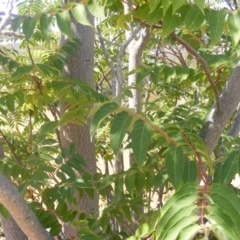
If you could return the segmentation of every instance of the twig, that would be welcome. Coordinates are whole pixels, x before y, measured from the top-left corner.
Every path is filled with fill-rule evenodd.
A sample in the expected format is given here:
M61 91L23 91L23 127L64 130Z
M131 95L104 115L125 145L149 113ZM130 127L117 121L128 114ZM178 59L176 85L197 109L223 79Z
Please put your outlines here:
M31 61L33 66L35 65L32 55L28 44L27 47L27 48L29 55Z
M97 29L99 37L100 44L103 51L105 57L108 61L110 65L111 71L112 88L112 96L116 96L116 77L114 65L113 61L106 49L103 39L101 31L99 26L97 26Z
M215 97L217 109L217 113L219 114L223 113L222 112L219 93L216 85L212 77L208 67L207 63L192 47L186 42L182 39L182 38L178 37L174 32L170 34L171 37L178 42L183 45L190 54L193 55L200 64L202 68L202 69L205 73L210 84L213 90Z

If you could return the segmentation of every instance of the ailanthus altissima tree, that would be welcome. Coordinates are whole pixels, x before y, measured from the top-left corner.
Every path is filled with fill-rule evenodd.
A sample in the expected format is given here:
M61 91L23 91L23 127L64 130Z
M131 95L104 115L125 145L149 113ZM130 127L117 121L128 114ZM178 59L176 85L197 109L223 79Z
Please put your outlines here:
M0 50L0 61L2 70L0 76L1 89L0 98L0 130L2 145L0 168L2 175L0 179L0 199L4 230L9 240L12 232L8 221L16 222L24 233L22 238L41 239L63 238L80 239L208 239L212 238L238 240L240 235L239 223L240 215L238 189L231 184L240 167L239 156L239 62L240 15L237 1L226 1L226 8L217 2L199 1L144 1L98 0L78 1L26 1L16 2L17 15L12 13L11 0L9 9L1 20L0 30L3 43Z

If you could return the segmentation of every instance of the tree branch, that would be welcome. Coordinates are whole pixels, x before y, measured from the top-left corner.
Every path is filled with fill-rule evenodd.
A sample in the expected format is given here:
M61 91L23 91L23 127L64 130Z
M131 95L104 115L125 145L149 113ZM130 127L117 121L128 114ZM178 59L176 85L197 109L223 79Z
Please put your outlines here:
M206 62L191 46L181 38L179 37L178 37L174 32L170 34L171 37L178 42L183 45L190 54L193 55L200 64L202 68L202 69L207 77L208 80L213 90L215 97L217 109L217 113L220 115L222 112L221 106L219 93L216 85L211 75L210 71Z
M228 123L232 115L237 108L240 101L240 93L239 95L240 87L240 61L231 75L225 85L220 97L220 103L222 107L222 114L218 114L216 104L212 108L206 120L206 125L201 129L200 135L205 142L210 155L212 153L218 140L224 129Z
M121 61L125 51L127 47L134 38L139 31L140 30L140 26L138 26L131 34L129 38L122 44L121 44L119 52L117 58L117 76L118 82L117 80L116 96L119 96L122 90L123 77L122 70L122 61Z

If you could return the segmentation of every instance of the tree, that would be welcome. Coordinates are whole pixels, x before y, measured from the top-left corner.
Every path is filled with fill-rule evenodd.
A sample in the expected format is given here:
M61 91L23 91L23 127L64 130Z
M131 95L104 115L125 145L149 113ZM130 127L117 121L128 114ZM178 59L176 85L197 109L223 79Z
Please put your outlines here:
M210 5L207 1L90 1L83 2L68 1L62 5L55 3L50 5L33 1L31 7L26 0L19 5L19 15L9 14L1 28L3 35L21 40L20 49L12 50L6 47L1 50L0 60L3 70L1 74L1 133L5 155L0 164L1 173L17 186L39 220L52 236L60 236L66 223L77 228L77 232L69 237L84 239L195 239L215 237L221 239L239 239L240 233L238 222L240 217L238 189L229 184L239 171L239 147L238 130L233 135L232 130L239 129L237 108L239 104L238 90L239 60L239 14L236 1L227 1L229 9L220 9L216 3ZM18 212L11 212L7 202L0 198L2 216L7 216L5 206L28 237L31 233L23 225ZM95 41L95 63L93 69L93 22L88 12L103 19L97 22L98 35ZM55 32L51 34L51 25L54 21L68 41L57 44L58 36ZM111 173L112 160L120 157L122 167ZM132 150L132 165L126 166L125 149ZM135 94L142 96L133 104L144 107L133 110L128 101L134 100ZM4 30L11 18L13 32ZM134 229L132 215L136 216L138 229ZM0 192L4 186L5 178L0 179ZM97 206L98 195L102 207L98 213ZM92 82L94 75L97 86L95 91ZM128 85L126 79L133 79L133 84ZM96 158L100 169L96 173ZM72 208L80 202L82 207ZM93 199L91 206L85 203ZM101 160L104 164L104 170L100 165ZM16 190L11 196L17 196ZM89 214L93 209L96 214Z

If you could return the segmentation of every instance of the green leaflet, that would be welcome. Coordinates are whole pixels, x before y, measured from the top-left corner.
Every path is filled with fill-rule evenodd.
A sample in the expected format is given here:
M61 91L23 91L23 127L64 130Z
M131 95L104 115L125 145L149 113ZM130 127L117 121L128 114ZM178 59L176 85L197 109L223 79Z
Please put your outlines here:
M81 24L89 26L93 26L92 25L89 21L87 17L87 15L85 7L83 4L79 4L75 6L74 6L71 11L73 15L73 16L76 20L78 22Z
M98 18L104 18L105 16L104 11L104 7L99 5L98 4L97 0L89 0L87 4L87 6L89 10L90 13L94 16Z
M230 154L224 163L222 168L221 175L220 183L223 184L228 184L232 179L238 172L239 164L239 153L240 152L236 151Z
M179 234L177 239L180 240L192 239L196 234L196 233L200 231L201 227L200 225L196 224L191 224L187 226L188 227L183 228Z
M234 12L229 12L228 19L227 21L228 25L232 40L232 48L234 49L237 45L240 39L240 12L236 12L238 11Z
M213 46L218 43L222 35L225 19L226 13L227 13L225 9L218 11L217 10L213 10L209 11L208 22L209 20L209 26L211 42L211 46Z
M30 39L34 32L34 29L37 21L35 21L37 20L31 17L29 17L25 19L23 23L22 30L23 28L23 32L25 36L27 42L29 42Z
M208 212L210 213L206 215L207 219L212 223L216 223L220 226L216 227L223 233L221 234L226 233L226 235L231 238L228 239L240 239L236 237L238 235L237 231L236 226L233 221L227 213L225 213L223 209L214 204L212 204L207 207Z
M196 4L203 14L204 14L204 12L205 0L194 0L195 5Z
M164 16L170 6L171 5L171 1L167 0L162 0L162 1L163 12ZM172 13L172 9L171 12L169 13Z
M238 236L240 236L240 225L238 224L240 221L240 201L237 195L229 188L223 185L217 184L213 184L211 187L210 192L210 196L213 201L223 212L229 216L236 225L237 233Z
M185 1L186 0L172 0L173 11L173 15L175 13L177 9L178 9L182 6Z
M151 126L145 123L141 120L137 120L134 125L134 126L133 130L131 134L132 144L133 153L137 164L140 169L142 165L146 157L146 156L148 149L149 143L150 145L151 135L152 131Z
M178 189L180 182L181 182L185 164L185 159L183 153L182 148L178 147L174 147L173 145L169 145L168 150L166 154L165 162L166 170L173 185L175 189Z
M125 185L127 190L132 197L133 197L135 188L135 174L128 174L130 175L126 175L125 178Z
M112 102L108 103L107 103L100 107L93 117L92 122L90 128L90 133L91 139L95 133L98 126L108 115L118 109L118 105L116 103Z
M114 153L117 155L122 143L124 137L132 121L133 117L129 115L129 114L125 112L120 112L122 113L117 114L114 118L110 132L110 143Z
M197 185L192 183L185 185L171 197L161 210L161 218L156 227L156 239L163 239L161 240L170 239L177 239L177 237L181 232L184 228L196 222L199 217L195 213L198 207L193 203L198 199ZM196 227L193 228L196 229Z
M149 1L150 14L151 13L157 8L157 7L160 8L160 6L158 7L158 5L160 5L160 1L158 0L153 0Z
M199 8L195 5L194 4L188 13L185 20L186 26L189 30L193 30L198 29L200 28L204 21L204 16Z
M46 40L50 40L51 36L51 25L52 17L51 15L43 14L42 15L40 18L40 30L42 31L43 35L43 36Z
M59 12L56 14L57 24L61 32L66 35L71 39L72 37L71 22L70 15L68 11L61 11L63 12Z
M185 160L185 164L184 168L183 175L182 179L184 183L192 182L196 182L198 174L197 176L197 165L195 161L190 161L186 159Z
M190 7L188 6L190 5L184 5L173 14L172 13L172 7L168 8L168 9L163 18L163 36L167 36L168 35L173 31L175 30L175 28L181 25L188 13Z

